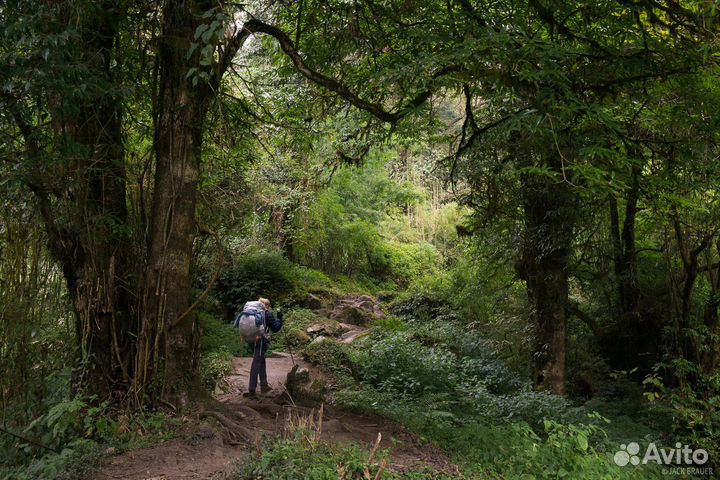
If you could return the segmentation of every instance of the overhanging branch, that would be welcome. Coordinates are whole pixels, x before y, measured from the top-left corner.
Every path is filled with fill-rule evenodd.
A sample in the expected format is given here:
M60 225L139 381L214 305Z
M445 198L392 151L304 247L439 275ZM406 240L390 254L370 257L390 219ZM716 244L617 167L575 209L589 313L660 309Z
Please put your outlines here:
M586 324L592 332L595 337L600 336L601 332L600 328L596 320L592 316L581 310L579 306L576 302L572 301L568 301L567 308L568 312L575 316Z
M341 96L354 106L370 113L382 121L393 124L424 103L433 93L432 87L419 93L396 111L389 111L379 104L368 101L362 98L348 87L340 82L309 67L297 50L293 42L287 34L279 28L256 19L251 19L245 23L242 31L238 33L238 37L246 33L243 32L258 33L263 33L271 36L277 40L283 52L288 56L299 73L311 81ZM461 71L463 67L456 65L441 68L433 74L431 78L436 79L448 74Z

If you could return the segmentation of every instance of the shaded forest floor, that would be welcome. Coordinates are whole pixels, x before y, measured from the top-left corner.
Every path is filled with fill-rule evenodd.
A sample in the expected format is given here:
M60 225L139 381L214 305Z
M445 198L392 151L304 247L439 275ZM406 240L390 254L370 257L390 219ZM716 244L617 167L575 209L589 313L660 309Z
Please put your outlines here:
M245 419L243 425L256 436L250 442L234 445L224 440L217 424L196 418L188 418L180 437L160 444L108 457L93 478L105 480L116 479L130 480L189 479L223 479L228 477L234 466L255 449L261 448L262 438L280 435L290 418L309 415L320 405L279 405L278 400L285 391L286 378L295 364L308 369L313 376L322 375L307 362L276 351L267 361L268 381L273 388L270 394L255 400L241 397L246 388L251 359L247 357L233 359L235 372L227 378L229 393L220 395L218 408L226 412L243 412ZM360 414L323 406L322 432L320 437L322 441L341 444L359 444L370 449L380 432L382 436L380 447L393 450L387 469L398 472L425 466L432 470L451 474L457 472L457 467L451 463L442 451L430 444L423 442L396 423L380 416Z

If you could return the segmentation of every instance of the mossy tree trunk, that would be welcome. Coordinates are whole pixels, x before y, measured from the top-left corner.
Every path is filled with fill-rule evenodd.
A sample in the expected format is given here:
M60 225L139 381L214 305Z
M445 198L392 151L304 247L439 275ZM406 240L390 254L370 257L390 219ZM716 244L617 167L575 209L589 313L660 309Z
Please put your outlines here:
M548 390L555 394L565 394L566 366L566 313L568 302L568 261L571 251L573 223L572 216L573 197L570 185L562 179L560 159L549 159L545 164L560 175L560 180L540 175L526 174L522 177L521 192L525 226L519 276L526 282L528 295L530 320L536 330L534 357L534 383L539 390Z
M128 213L125 194L126 180L121 122L122 109L115 78L114 52L121 12L118 0L87 3L81 18L75 18L75 5L62 4L57 7L63 22L78 30L78 42L70 45L66 54L77 59L82 76L74 79L79 83L56 91L53 83L46 93L52 117L53 140L49 143L30 116L17 103L12 115L24 138L29 175L28 186L35 194L48 237L49 251L62 268L75 314L75 330L84 366L75 380L75 386L106 398L126 384L130 378L128 350L132 348L129 334L133 328L134 309L130 287L133 269L129 257Z

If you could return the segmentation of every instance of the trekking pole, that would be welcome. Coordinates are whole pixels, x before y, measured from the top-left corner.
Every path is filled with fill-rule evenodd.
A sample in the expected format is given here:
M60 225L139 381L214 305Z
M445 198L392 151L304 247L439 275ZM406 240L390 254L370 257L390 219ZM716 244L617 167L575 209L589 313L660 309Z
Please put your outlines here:
M288 337L287 345L288 351L290 355L293 366L295 366L296 365L293 354L292 350L291 343L290 339ZM279 313L280 318L282 319L282 315L283 313L281 310Z
M294 360L294 356L293 355L291 346L291 342L288 341L287 344L288 349L291 359L293 366L297 365L296 364Z

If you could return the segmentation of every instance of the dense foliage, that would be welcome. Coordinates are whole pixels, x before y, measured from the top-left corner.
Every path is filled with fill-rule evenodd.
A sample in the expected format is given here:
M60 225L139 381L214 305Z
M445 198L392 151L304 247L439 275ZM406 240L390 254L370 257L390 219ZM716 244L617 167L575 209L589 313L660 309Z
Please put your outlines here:
M131 432L152 440L170 435L162 408L182 414L212 392L223 392L233 357L247 353L228 324L243 301L267 295L288 320L274 347L300 350L336 378L332 398L346 407L390 416L454 454L467 475L615 478L632 473L613 465L611 453L623 442L649 440L706 449L713 467L720 466L720 266L718 12L714 2L664 0L608 1L503 0L395 1L302 0L297 2L70 0L51 2L17 0L0 3L0 471L0 478L58 478L99 457L102 444L125 448L142 443ZM306 328L329 312L308 309L308 298L338 298L350 294L372 294L390 306L389 317L372 325L360 348L331 342L307 345ZM245 479L259 468L280 476L294 460L316 462L319 479L341 464L349 476L363 473L366 452L294 443L283 437L235 473Z

